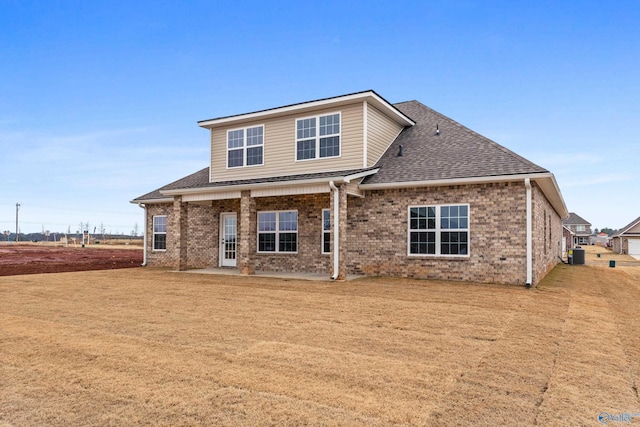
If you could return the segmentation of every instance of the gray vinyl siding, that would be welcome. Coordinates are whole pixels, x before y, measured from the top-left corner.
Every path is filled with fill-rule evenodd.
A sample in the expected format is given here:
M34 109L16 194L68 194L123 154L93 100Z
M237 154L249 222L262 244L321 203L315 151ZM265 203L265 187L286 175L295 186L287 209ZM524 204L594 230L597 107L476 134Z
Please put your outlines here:
M359 102L354 104L319 110L310 113L306 112L279 117L238 125L231 124L226 127L211 129L211 182L242 179L263 178L288 175L355 169L361 168L363 161L363 104ZM340 156L312 160L296 161L296 120L301 118L339 112L341 116L341 139ZM227 153L226 146L227 130L264 124L264 165L258 166L242 167L227 169L226 160Z
M377 109L369 104L367 111L368 111L367 122L368 132L367 137L368 143L366 167L370 167L374 165L401 131L403 127L399 125L384 115Z

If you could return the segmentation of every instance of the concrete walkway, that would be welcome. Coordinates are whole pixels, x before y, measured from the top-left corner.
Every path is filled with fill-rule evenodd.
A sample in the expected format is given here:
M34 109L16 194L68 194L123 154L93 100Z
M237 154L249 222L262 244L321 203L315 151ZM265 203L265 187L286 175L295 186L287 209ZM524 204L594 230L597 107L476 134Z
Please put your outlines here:
M256 271L255 275L245 277L266 277L290 280L330 281L332 280L329 274L319 273L278 272ZM204 269L195 269L183 271L175 271L182 273L209 274L241 276L240 272L234 268L206 268ZM347 275L346 281L365 277L359 275Z

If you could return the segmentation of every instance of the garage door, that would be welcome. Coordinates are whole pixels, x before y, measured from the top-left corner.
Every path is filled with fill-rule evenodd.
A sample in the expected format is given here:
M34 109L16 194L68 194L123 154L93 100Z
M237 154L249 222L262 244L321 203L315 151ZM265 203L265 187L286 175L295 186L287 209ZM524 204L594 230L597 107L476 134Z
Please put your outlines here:
M640 256L640 239L630 239L629 238L628 243L629 254L632 255Z

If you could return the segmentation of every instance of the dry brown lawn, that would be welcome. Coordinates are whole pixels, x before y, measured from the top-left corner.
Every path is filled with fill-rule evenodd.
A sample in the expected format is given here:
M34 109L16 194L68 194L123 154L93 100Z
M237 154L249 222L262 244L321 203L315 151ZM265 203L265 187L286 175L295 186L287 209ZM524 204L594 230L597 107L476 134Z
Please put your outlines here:
M173 273L165 270L137 269L0 277L0 426L49 425L429 425L597 425L600 412L637 414L632 424L640 424L640 311L640 267L571 266L559 265L536 290L504 286L378 278L338 283Z

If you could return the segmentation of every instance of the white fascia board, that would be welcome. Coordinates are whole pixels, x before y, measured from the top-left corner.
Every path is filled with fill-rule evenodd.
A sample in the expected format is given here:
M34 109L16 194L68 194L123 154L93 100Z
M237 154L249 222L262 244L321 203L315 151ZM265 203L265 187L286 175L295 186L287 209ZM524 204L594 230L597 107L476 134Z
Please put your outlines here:
M357 93L315 101L305 102L288 106L258 111L256 112L231 116L208 120L199 121L198 126L205 128L213 128L218 126L225 125L235 122L248 121L288 114L298 111L304 111L316 109L353 102L368 100L384 111L395 120L408 126L412 126L416 123L406 116L382 98L372 91Z

